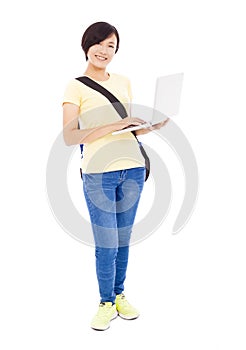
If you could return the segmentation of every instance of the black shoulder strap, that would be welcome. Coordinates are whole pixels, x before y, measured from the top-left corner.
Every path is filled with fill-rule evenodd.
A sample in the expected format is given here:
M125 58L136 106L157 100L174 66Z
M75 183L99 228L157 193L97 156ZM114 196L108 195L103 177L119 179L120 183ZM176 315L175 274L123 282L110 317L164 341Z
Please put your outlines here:
M105 88L93 80L88 77L84 76L76 78L76 80L77 80L91 88L99 92L105 96L112 104L112 105L118 113L122 119L126 118L128 115L126 110L123 104L110 92ZM139 144L140 148L140 150L145 160L146 174L145 182L148 179L150 170L150 161L142 145L138 140L136 135L134 131L132 131L132 133L135 137ZM81 154L83 150L83 145L80 145L81 149Z
M127 117L128 115L126 110L124 106L114 95L101 85L96 82L88 77L86 76L82 76L75 79L83 83L89 87L99 92L107 98L112 104L115 109L121 117L123 119Z

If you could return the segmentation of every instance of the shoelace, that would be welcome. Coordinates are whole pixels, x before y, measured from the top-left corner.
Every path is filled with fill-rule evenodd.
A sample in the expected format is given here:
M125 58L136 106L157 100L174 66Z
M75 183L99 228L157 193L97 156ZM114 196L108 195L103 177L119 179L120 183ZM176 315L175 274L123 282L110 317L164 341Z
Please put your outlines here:
M130 306L130 304L127 300L124 294L121 294L119 302L122 301L123 303L123 305L122 306L128 309Z
M107 307L106 303L105 302L101 302L99 305L99 311L98 316L104 319L106 318L107 320L107 313L104 313L106 308L106 312L109 312L110 311L110 307ZM103 309L104 307L104 311Z

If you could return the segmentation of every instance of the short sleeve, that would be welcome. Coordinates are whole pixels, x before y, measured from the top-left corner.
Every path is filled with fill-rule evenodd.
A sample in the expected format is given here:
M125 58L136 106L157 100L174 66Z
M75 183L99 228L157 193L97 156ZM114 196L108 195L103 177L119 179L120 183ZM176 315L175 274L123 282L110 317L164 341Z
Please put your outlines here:
M66 103L72 103L78 106L81 106L81 96L77 83L78 82L74 79L75 80L70 81L65 89L64 95L63 97L62 104Z

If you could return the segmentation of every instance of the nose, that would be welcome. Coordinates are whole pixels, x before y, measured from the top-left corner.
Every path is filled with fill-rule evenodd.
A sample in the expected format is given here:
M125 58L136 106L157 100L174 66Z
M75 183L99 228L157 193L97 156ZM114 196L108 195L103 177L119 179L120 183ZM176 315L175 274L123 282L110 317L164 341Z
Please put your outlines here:
M106 47L104 45L100 45L99 50L99 52L104 53L108 52L107 51Z

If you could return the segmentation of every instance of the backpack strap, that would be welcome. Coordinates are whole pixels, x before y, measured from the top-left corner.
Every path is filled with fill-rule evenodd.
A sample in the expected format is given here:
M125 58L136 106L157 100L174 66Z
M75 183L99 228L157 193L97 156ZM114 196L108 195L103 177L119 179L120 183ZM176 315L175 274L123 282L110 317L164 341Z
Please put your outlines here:
M82 76L75 79L77 80L91 88L97 91L103 95L110 101L117 112L121 117L123 119L127 117L128 115L126 110L122 103L109 91L101 85L96 82L88 77L86 76Z
M123 104L109 91L101 85L96 82L88 77L86 76L82 76L75 79L77 80L89 87L97 91L106 97L110 102L122 119L126 118L128 115L126 110ZM150 168L150 161L141 143L137 138L137 137L134 131L131 133L134 135L138 142L140 149L141 152L145 160L146 173L145 182L149 176ZM81 157L83 157L83 145L80 145L81 153Z

